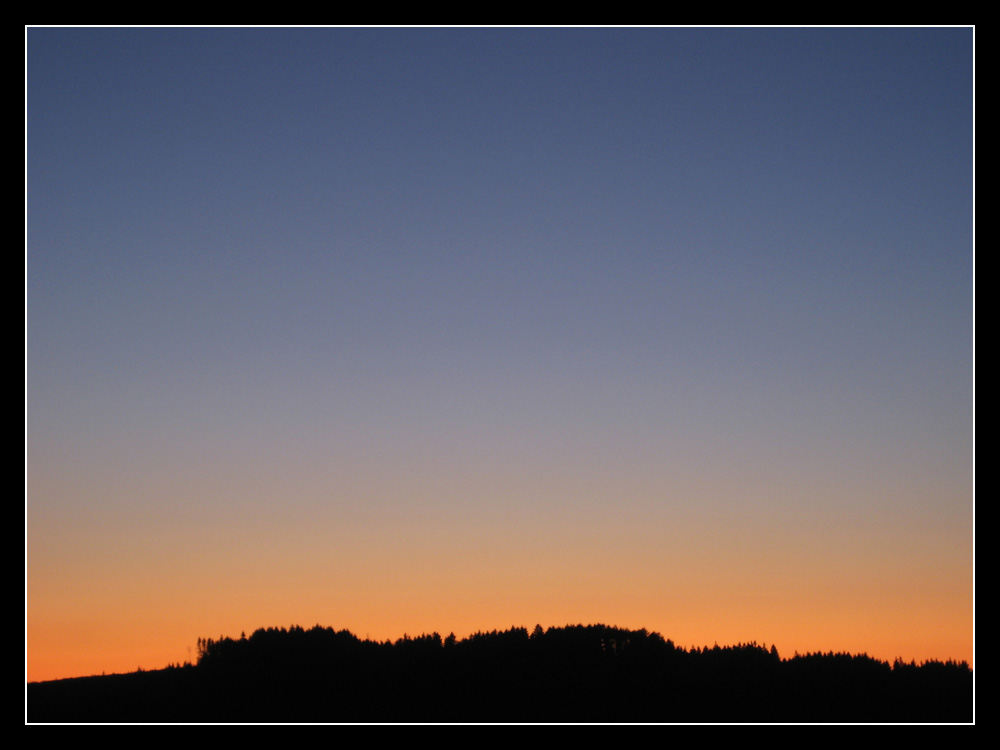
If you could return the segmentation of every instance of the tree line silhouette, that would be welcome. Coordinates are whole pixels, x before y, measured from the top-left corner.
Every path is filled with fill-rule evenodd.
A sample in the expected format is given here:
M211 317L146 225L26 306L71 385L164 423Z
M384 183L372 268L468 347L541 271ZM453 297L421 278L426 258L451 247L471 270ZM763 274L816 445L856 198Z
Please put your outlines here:
M389 641L362 640L349 631L319 627L265 628L240 637L199 638L197 664L129 674L28 684L28 721L277 722L969 722L973 720L973 673L966 662L885 662L863 654L813 653L781 659L776 648L751 643L684 649L655 632L596 624L473 633L464 639L432 633Z

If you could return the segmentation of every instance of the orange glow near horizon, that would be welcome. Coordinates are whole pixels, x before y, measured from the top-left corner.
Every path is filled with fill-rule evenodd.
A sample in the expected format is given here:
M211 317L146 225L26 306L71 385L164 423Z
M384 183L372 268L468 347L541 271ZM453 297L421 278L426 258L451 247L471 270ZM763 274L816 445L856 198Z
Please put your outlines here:
M158 668L195 659L195 643L198 637L237 637L261 627L320 626L347 629L359 637L382 640L437 631L443 636L453 632L461 638L474 632L523 627L602 623L635 629L655 630L684 648L753 641L776 645L782 657L819 651L861 653L890 662L898 657L919 662L932 659L966 661L972 665L971 630L967 623L942 621L928 608L908 608L903 611L878 613L883 617L842 615L825 609L777 622L773 616L748 616L738 608L722 612L700 611L701 621L664 614L629 618L628 607L616 607L627 614L624 618L601 615L629 596L609 597L610 602L592 601L575 608L565 591L560 599L554 593L538 603L525 596L517 597L524 608L491 606L486 597L440 608L433 614L422 614L404 601L397 607L382 606L375 612L361 611L354 615L348 606L341 615L322 617L317 607L302 607L303 617L254 619L252 615L199 612L206 627L195 628L196 616L175 615L170 622L133 620L130 628L122 628L120 619L82 623L80 619L28 629L27 681L36 681ZM541 611L565 615L537 616ZM187 642L177 634L187 629ZM306 619L306 610L318 616Z
M788 534L788 520L715 519L712 534L696 533L704 514L678 514L674 526L632 516L599 523L604 511L592 506L563 521L527 512L517 519L393 519L377 514L351 521L320 513L310 525L269 515L208 534L200 527L180 524L141 543L125 538L71 548L71 539L48 538L45 544L65 545L58 572L28 565L27 676L29 681L146 669L192 660L197 637L237 637L261 627L329 626L379 641L432 631L462 637L481 630L597 623L654 630L685 648L753 641L776 645L783 657L815 651L864 652L881 659L972 661L972 582L956 588L965 571L921 550L921 565L914 567L913 541L880 538L878 527L849 539L849 554L839 554L828 532Z

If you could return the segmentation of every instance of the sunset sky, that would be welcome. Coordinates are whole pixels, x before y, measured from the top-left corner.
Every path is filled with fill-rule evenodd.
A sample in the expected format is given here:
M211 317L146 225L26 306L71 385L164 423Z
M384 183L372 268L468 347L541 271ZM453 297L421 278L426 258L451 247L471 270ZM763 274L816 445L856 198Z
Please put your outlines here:
M27 28L26 33L26 679L35 680L156 668L194 658L196 640L272 626L330 626L372 638L596 622L657 631L684 647L752 641L775 643L782 657L814 650L864 652L885 659L973 659L973 29L167 29Z

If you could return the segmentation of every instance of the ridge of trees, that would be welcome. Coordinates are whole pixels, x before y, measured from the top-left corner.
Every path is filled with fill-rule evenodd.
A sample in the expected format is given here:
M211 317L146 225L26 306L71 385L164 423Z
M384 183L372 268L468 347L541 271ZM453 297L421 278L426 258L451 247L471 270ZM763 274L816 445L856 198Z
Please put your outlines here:
M653 631L580 624L558 627L477 632L461 639L436 632L381 641L362 639L344 628L262 628L239 637L199 638L196 666L28 685L28 717L38 721L501 722L967 722L973 720L973 674L965 661L887 662L862 654L819 652L781 658L776 647L755 642L683 648Z
M396 650L408 654L447 652L452 649L493 652L523 648L527 645L544 646L550 650L571 649L579 656L600 652L606 655L633 655L672 654L731 659L735 657L757 663L822 662L867 664L869 668L893 671L911 671L923 668L952 670L971 674L971 668L966 661L946 660L905 661L898 656L892 663L866 655L843 652L809 652L781 660L776 645L757 644L756 640L723 646L681 648L657 632L644 629L633 630L600 624L542 628L537 624L531 633L524 627L514 626L507 630L478 631L460 640L452 633L443 638L437 631L413 636L405 633L394 641L363 640L347 629L337 630L317 624L308 630L300 626L259 628L248 637L243 633L241 637L197 638L197 662L199 666L242 657L259 657L273 650L275 656L289 658L305 647L311 659L320 660L325 655Z

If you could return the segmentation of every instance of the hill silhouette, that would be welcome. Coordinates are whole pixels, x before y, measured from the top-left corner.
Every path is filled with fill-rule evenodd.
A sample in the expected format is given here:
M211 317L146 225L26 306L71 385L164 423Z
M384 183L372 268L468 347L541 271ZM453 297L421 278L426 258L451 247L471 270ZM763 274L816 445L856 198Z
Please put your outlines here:
M776 649L753 643L684 649L657 633L596 624L480 632L463 639L434 633L382 642L360 639L349 631L317 626L259 629L249 636L198 639L198 664L125 674L31 683L27 686L27 720L33 722L965 722L973 721L973 673L966 662L887 663L862 654L816 653L781 659Z

